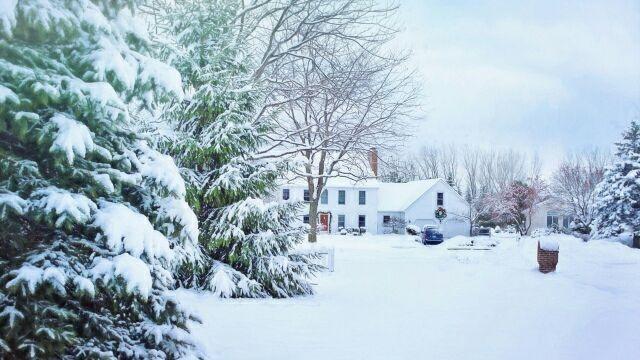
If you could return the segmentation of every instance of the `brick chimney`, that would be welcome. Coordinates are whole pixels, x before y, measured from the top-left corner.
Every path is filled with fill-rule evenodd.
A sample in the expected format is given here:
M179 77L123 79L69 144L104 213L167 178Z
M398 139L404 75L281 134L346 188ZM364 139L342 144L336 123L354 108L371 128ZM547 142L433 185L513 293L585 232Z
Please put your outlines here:
M375 147L371 147L369 151L368 156L370 166L373 173L376 178L378 175L378 155L377 150Z

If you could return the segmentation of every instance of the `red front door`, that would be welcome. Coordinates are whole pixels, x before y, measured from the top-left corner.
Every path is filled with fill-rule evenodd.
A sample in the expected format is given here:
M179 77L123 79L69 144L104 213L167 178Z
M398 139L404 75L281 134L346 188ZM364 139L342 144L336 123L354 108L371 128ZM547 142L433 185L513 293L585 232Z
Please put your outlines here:
M329 214L320 214L320 227L321 231L328 231L329 229Z

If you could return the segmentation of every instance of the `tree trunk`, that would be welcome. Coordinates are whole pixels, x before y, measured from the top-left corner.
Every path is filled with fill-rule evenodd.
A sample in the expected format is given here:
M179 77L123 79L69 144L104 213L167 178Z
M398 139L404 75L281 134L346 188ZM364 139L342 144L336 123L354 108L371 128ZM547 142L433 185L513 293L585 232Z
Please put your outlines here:
M317 240L317 224L318 218L317 214L318 206L318 199L311 199L309 206L309 222L310 228L308 236L308 241L311 243L315 243Z

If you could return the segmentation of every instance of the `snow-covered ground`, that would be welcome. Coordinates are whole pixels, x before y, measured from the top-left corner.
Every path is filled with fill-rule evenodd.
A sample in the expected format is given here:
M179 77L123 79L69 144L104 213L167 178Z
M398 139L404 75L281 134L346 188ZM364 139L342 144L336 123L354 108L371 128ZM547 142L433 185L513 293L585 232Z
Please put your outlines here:
M460 236L438 246L424 247L407 236L321 237L319 243L336 246L335 273L321 273L317 280L317 294L311 297L280 300L218 300L209 295L179 290L178 297L202 317L203 324L192 324L193 333L211 357L223 359L553 359L640 359L640 251L615 243L596 241L586 243L568 236L554 235L560 243L560 254L557 272L546 275L537 272L536 239L499 238L499 245L489 251L447 250L469 240Z

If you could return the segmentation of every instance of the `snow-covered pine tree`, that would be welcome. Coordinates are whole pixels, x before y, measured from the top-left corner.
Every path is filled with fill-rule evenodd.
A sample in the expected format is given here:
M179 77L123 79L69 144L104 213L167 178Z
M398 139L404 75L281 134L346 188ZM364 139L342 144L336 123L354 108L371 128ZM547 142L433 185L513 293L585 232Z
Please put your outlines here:
M301 204L270 202L265 200L275 188L281 167L275 162L255 161L252 157L265 141L269 123L264 119L256 121L256 108L261 99L261 91L249 74L252 61L245 48L244 38L238 34L236 24L240 3L227 1L179 0L159 17L174 43L167 45L167 57L180 72L185 83L187 100L174 106L165 117L175 124L175 138L171 139L171 151L180 167L184 168L188 182L187 198L198 216L201 230L200 241L208 258L202 268L203 273L199 280L185 285L204 287L223 297L286 297L313 293L308 279L318 267L310 261L314 254L304 255L294 254L289 251L304 238L305 229L294 220Z
M9 0L0 4L0 358L137 358L172 359L201 357L190 339L185 323L191 316L165 291L174 284L172 270L181 263L197 261L198 220L185 201L185 185L172 159L153 150L131 130L128 107L133 101L142 106L152 106L159 98L182 96L180 77L176 70L146 55L149 44L144 25L134 16L137 0Z
M623 140L617 144L616 161L606 169L603 180L596 186L594 230L591 235L595 238L616 238L626 241L632 238L635 246L640 246L639 240L640 236L640 124L636 121L632 121L630 128L623 135Z

